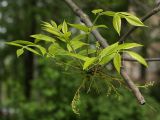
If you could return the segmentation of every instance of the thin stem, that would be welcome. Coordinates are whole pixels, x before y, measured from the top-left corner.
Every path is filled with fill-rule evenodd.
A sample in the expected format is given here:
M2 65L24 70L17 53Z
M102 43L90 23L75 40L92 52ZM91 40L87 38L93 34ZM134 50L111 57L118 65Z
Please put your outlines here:
M97 21L100 16L100 14L98 14L93 22L93 27L95 25Z

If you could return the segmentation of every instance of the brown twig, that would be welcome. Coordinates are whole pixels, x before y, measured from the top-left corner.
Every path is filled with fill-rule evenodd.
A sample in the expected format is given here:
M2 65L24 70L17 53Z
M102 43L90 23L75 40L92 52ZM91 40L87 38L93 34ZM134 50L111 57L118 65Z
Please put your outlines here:
M146 20L160 11L160 5L156 6L153 10L148 13L143 17L142 17L141 21L143 22L146 21ZM129 37L131 33L135 31L135 30L139 27L135 26L133 27L127 32L119 39L119 42L125 41L127 37Z
M139 89L134 83L128 75L125 69L123 68L121 68L121 75L125 81L128 85L130 89L131 89L133 93L136 97L138 101L141 105L144 105L145 104L145 100L143 96L139 90Z
M92 25L93 27L93 24L87 14L84 13L79 7L80 6L78 6L71 0L64 0L73 11L76 15L80 17L81 21L86 25L91 27ZM98 31L99 30L93 30L92 33L96 39L97 40L98 40L102 47L104 47L108 46L107 40L104 39Z
M155 62L158 61L156 62L160 61L160 58L146 58L144 59L148 62L153 62L153 61ZM135 62L137 62L137 60L130 58L123 58L124 61Z
M133 82L125 70L126 69L122 69L121 72L121 74L127 84L134 94L137 99L142 106L145 102L144 98L138 88ZM71 0L64 0L68 5L81 19L87 26L91 26L93 25L91 21L87 15ZM93 31L92 33L95 37L98 42L100 43L103 48L107 47L108 45L106 41L97 30Z

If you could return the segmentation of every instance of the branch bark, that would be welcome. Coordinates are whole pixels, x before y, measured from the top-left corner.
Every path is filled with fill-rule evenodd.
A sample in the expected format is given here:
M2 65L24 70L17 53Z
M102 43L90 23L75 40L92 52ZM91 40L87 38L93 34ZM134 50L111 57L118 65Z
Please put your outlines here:
M141 21L144 22L152 16L156 14L160 11L160 5L157 6L152 10L144 16L142 17ZM119 39L119 42L121 42L125 41L127 37L129 37L131 33L135 31L138 27L135 26L133 27L127 32Z
M160 58L146 58L144 59L148 62L153 62L153 61L155 62L158 61L156 62L160 61ZM135 62L137 62L137 60L130 58L123 58L124 61Z
M78 6L71 0L64 0L73 11L76 15L80 17L81 21L86 25L89 26L93 26L93 24L87 14L84 13L79 7L80 6ZM93 36L95 37L98 42L99 40L100 45L103 47L109 46L108 45L107 40L102 37L98 30L93 30L95 31L92 31Z

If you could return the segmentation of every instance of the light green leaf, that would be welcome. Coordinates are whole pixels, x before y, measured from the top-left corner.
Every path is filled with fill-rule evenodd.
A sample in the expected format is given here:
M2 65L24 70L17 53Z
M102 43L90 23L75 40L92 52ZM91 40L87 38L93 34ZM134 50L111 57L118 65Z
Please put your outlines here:
M72 24L68 23L69 25L80 30L85 32L89 32L90 28L89 30L89 27L85 26L86 25L76 24Z
M43 22L42 26L44 26L42 28L43 30L48 32L52 34L57 36L61 36L61 33L59 29L55 27L51 24L46 22Z
M46 53L46 49L43 47L39 45L36 45L37 48L41 51L42 55L45 55Z
M100 13L103 15L111 16L114 16L116 13L112 11L107 11Z
M65 55L77 58L78 59L85 61L89 58L88 57L78 54L67 52Z
M112 53L112 54L107 55L101 59L100 60L99 64L102 65L109 63L114 57L116 53Z
M69 31L65 33L64 33L63 37L66 39L67 39L71 36L71 32Z
M16 51L17 57L21 56L24 52L23 48L22 48L20 49L19 49Z
M67 33L68 29L67 23L64 21L62 25L62 31L63 33Z
M97 13L99 13L103 12L103 9L94 9L96 10L92 10L92 14L93 12L96 16Z
M96 25L98 26L94 26L93 25L92 30L94 30L98 28L109 28L105 25Z
M70 41L76 41L74 40L78 41L86 38L86 34L80 34L78 35L71 39L73 40Z
M119 73L120 73L121 63L121 55L117 53L114 57L113 62L115 67L118 72Z
M62 28L62 24L58 25L58 27L59 32Z
M75 50L87 45L89 45L85 43L80 41L74 40L75 41L70 41L71 45L73 48ZM67 49L70 51L72 51L72 49L68 43L67 45Z
M30 36L36 39L41 40L48 42L53 42L57 41L53 38L43 34L34 34L36 35L32 35Z
M116 52L118 46L118 42L115 43L107 47L101 51L99 55L100 57L101 58L102 58L115 52Z
M41 54L32 48L26 46L22 47L29 51L35 54L40 55L41 55Z
M51 25L56 28L57 28L57 25L55 21L51 20Z
M58 31L56 29L52 28L43 27L42 29L47 32L57 36L61 36L62 34Z
M140 19L135 16L131 15L133 16L127 16L124 18L128 21L127 22L134 26L145 26L141 21Z
M51 44L48 49L48 53L52 56L58 55L62 55L66 54L66 52L63 48L58 45L60 44L55 43L53 44Z
M143 57L136 53L131 51L124 51L127 53L132 57L142 64L147 67L148 66L147 63Z
M5 42L6 44L19 47L23 47L24 46L13 42Z
M96 57L91 57L93 58L87 58L83 66L83 70L85 70L94 63L97 59Z
M120 35L121 27L121 17L117 14L115 14L113 18L113 25L118 34Z
M92 54L96 52L96 50L94 49L89 49L88 51L84 49L84 50L79 51L79 54L83 55Z
M25 45L35 45L35 44L29 41L21 40L16 40L12 42L15 43Z
M125 43L123 44L122 44L118 46L118 50L125 49L130 49L135 47L139 47L143 46L143 45L135 43Z

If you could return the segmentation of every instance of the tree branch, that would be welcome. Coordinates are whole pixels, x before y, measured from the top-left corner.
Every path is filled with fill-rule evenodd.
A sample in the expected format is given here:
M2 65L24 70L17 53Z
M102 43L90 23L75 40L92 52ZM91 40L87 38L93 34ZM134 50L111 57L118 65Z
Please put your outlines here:
M160 61L160 58L146 58L144 59L148 62L154 62L152 61L156 62L154 61ZM137 60L130 58L123 58L124 61L135 62L137 62Z
M142 105L146 103L145 102L144 98L138 88L133 82L129 76L128 75L125 69L123 69L125 68L121 69L121 75L129 87L132 91L135 96L140 104ZM71 0L64 0L68 5L74 12L75 14L79 16L84 23L88 26L92 26L93 25L91 21L87 15ZM107 47L109 45L106 42L106 41L100 34L97 30L94 30L92 33L95 37L98 42L100 43L103 48Z
M80 6L78 6L71 0L64 0L73 11L76 15L80 17L81 21L86 25L89 26L93 26L93 24L87 14L84 13L79 7ZM96 39L98 42L99 40L99 44L100 43L102 47L104 47L108 46L107 40L104 39L101 35L98 30L93 30L92 33Z
M143 22L150 18L150 17L154 15L160 11L160 5L159 5L156 7L148 13L143 17L142 17L141 21ZM133 27L120 38L119 42L125 41L127 37L129 37L131 33L135 31L138 27L135 26Z

